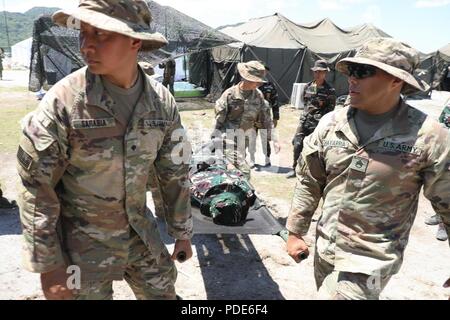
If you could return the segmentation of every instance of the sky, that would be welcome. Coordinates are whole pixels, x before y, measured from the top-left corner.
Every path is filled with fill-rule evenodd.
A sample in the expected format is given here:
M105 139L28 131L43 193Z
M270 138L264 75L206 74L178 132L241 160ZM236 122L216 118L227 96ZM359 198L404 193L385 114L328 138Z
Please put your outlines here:
M450 43L450 0L318 0L314 1L310 0L228 0L224 1L210 0L158 0L158 4L170 6L214 28L219 26L248 21L249 19L271 15L277 12L282 14L291 20L300 24L318 21L328 17L337 25L343 29L365 23L371 23L395 38L405 42L425 53L433 52ZM0 11L24 12L35 6L61 7L66 9L75 8L78 4L78 0L66 0L62 1L46 0L0 0Z

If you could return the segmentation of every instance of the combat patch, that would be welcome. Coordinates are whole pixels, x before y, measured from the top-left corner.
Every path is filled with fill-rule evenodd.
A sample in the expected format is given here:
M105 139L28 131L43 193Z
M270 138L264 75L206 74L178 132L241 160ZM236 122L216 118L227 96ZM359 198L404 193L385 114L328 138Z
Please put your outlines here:
M323 143L323 148L329 147L336 148L342 148L347 149L349 145L348 146L348 142L341 140L324 140Z
M76 129L85 129L102 128L115 127L116 123L114 118L103 118L99 119L76 119L72 120L72 126Z
M20 145L17 154L17 158L21 166L28 171L29 170L30 170L32 163L32 158Z
M379 146L387 150L397 152L401 152L419 155L423 152L423 150L413 145L409 145L407 144L394 142L386 140L379 142Z

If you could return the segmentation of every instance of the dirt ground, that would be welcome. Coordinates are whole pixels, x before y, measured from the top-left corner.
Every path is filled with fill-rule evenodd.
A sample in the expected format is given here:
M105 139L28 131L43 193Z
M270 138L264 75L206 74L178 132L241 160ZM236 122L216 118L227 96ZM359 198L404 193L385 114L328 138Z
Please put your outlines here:
M285 243L280 237L268 235L203 235L197 234L192 240L194 252L193 258L183 264L177 263L179 272L176 287L177 293L184 299L202 300L207 299L257 300L264 299L287 300L317 299L311 258L300 264L296 264L285 252ZM433 209L427 200L421 195L418 213L413 227L401 270L392 279L382 294L382 299L448 299L450 291L441 286L450 276L450 252L448 242L440 242L434 238L438 227L425 225L423 220L433 214ZM43 299L40 288L39 275L27 272L21 266L21 230L17 210L0 210L0 299ZM288 214L295 180L291 179L287 180L284 176L291 163L292 152L290 143L299 111L283 107L281 114L280 131L281 153L271 160L276 167L262 172L252 172L252 181L256 188L260 198L264 200L280 223L284 224ZM15 154L9 151L0 153L0 179L4 185L6 198L17 199L16 188L18 179L15 167ZM181 111L185 126L189 129L200 126L207 127L212 121L212 110ZM133 294L124 281L114 283L114 299L135 299ZM186 100L179 103L181 110L190 109L198 109L196 100ZM312 223L307 240L313 247L315 223ZM171 251L173 245L173 240L163 235L163 239ZM3 99L7 97L7 93L1 93L0 112ZM257 162L262 163L262 157L257 157ZM206 108L209 103L202 102Z

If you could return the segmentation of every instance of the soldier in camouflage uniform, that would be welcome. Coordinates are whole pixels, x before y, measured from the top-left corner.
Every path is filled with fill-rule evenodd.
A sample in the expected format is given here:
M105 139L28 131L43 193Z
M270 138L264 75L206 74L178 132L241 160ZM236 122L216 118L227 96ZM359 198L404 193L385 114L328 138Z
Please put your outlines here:
M428 225L438 225L438 230L436 234L436 239L437 239L441 241L445 241L448 239L448 235L445 229L445 227L441 220L440 216L437 214L434 215L426 219L425 222ZM444 108L439 118L439 122L443 124L445 128L450 129L450 105L449 105L445 107Z
M0 48L0 80L4 79L3 78L3 59L5 56L4 57L4 52L3 48Z
M273 126L275 129L280 118L279 111L279 106L278 95L277 91L275 87L271 82L267 81L258 88L262 93L265 99L270 105L272 112ZM271 165L270 159L271 153L270 141L265 134L261 134L262 149L265 156L265 162L263 167L267 167ZM253 163L255 162L255 149L252 153L250 150L250 156ZM265 66L266 72L270 71L269 67ZM259 128L256 128L257 134Z
M295 135L292 141L294 147L293 154L293 170L286 175L289 178L295 177L295 167L296 169L298 159L302 151L304 138L312 133L316 127L320 119L326 114L334 110L336 100L335 89L328 84L325 79L326 75L330 70L327 65L326 61L319 59L311 69L314 73L314 80L306 85L303 96L305 107L300 119Z
M264 98L260 90L256 89L263 83L266 82L265 75L265 69L263 65L257 61L250 61L250 62L238 64L238 70L242 78L241 82L225 91L220 98L216 101L215 110L216 125L215 126L216 131L213 136L217 134L224 138L225 144L224 149L224 153L232 164L245 175L247 179L250 179L250 168L246 160L246 153L245 149L249 146L249 142L256 137L256 127L266 130L269 141L273 124L270 112L270 108ZM277 154L280 149L279 144L274 141L274 147Z
M313 215L321 198L323 198L322 213L317 224L314 268L319 297L335 299L377 299L393 274L399 271L408 237L416 215L420 191L423 186L424 196L430 200L434 209L441 217L448 232L450 224L450 134L436 121L406 104L401 95L419 91L426 91L427 85L414 77L413 73L419 62L419 53L409 46L389 38L375 38L367 42L354 57L341 60L336 67L349 77L350 105L323 117L315 131L305 139L304 147L297 168L298 179L287 224L290 233L287 245L288 253L298 262L298 253L309 250L302 238L307 232Z
M157 177L154 169L152 168L149 173L149 186L152 196L154 207L154 211L155 215L159 218L164 219L165 215L165 209L164 202L162 197L160 188L157 182ZM142 69L147 75L151 76L155 74L153 66L150 63L141 61L139 64Z
M166 61L160 64L159 66L160 68L164 68L163 79L163 85L169 89L172 95L174 95L174 82L176 70L176 64L174 59L171 58Z
M171 135L183 129L174 99L167 89L144 74L137 62L138 51L158 49L168 43L159 33L151 33L150 25L151 17L147 4L140 0L85 0L73 12L57 11L52 19L61 26L76 25L75 21L81 21L80 50L88 66L62 79L47 93L37 109L23 120L23 132L18 153L18 170L23 187L20 193L20 213L25 243L24 264L29 271L40 273L44 295L49 299L112 299L112 280L126 280L138 299L176 299L174 286L177 272L173 261L180 252L185 252L187 259L191 257L192 218L190 208L188 178L189 148L182 144L186 161L174 161L171 154L178 141L172 141ZM165 216L169 235L176 239L173 254L169 254L160 237L155 219L146 207L146 196L152 167L155 172L167 210ZM79 278L81 286L68 285L68 266L75 266L75 277Z

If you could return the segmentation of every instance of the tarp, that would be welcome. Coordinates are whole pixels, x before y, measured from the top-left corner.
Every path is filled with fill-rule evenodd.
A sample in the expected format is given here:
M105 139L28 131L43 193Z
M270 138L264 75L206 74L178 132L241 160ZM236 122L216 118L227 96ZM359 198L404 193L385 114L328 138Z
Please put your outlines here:
M13 66L30 67L31 56L32 42L32 37L28 38L15 44L11 47L11 62Z
M271 70L268 77L275 85L278 91L281 102L287 102L291 97L293 82L308 82L312 80L312 74L310 69L314 64L315 60L324 59L328 61L331 71L327 77L327 81L335 88L338 95L342 95L348 92L347 80L342 74L335 72L334 67L337 61L345 57L353 56L358 48L369 39L375 37L389 37L389 35L371 24L364 24L348 29L343 29L337 26L329 19L325 19L318 22L306 24L296 24L278 12L274 15L253 19L245 23L220 29L223 33L239 40L240 42L212 49L209 56L212 61L208 68L215 74L208 76L209 84L208 89L215 100L224 90L237 81L235 64L240 61L259 60L269 66ZM198 70L198 63L207 63L204 56L196 62ZM201 81L206 82L204 76ZM192 73L192 77L196 78Z
M69 74L72 70L83 66L84 62L79 52L78 37L78 31L57 26L52 22L50 16L44 16L37 19L34 25L29 87L29 91L38 91L43 87L53 84ZM152 14L152 21L150 26L153 31L163 33L170 43L160 50L139 54L139 60L150 62L156 67L154 72L159 73L157 66L159 62L170 56L175 58L189 53L210 48L214 46L230 43L236 40L168 6L162 6L153 1L147 1ZM184 59L180 59L177 64L178 73L177 78L182 79L186 74L183 67Z

